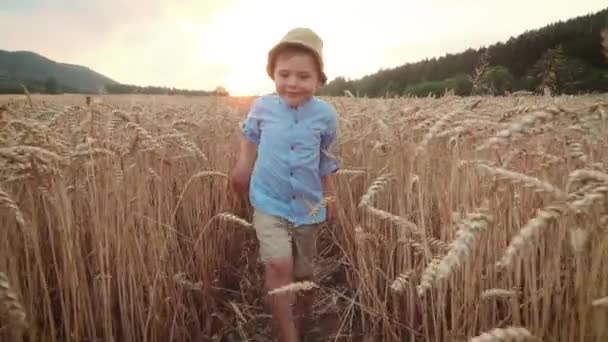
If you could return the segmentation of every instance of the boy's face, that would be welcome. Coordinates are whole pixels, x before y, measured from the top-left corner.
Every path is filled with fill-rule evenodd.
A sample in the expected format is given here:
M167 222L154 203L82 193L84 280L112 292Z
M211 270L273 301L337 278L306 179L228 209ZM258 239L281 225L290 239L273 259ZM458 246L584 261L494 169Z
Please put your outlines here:
M321 86L320 79L314 59L312 55L306 53L293 51L285 51L278 54L274 70L274 80L277 93L282 98L291 106L295 107L300 105L313 96L316 90Z

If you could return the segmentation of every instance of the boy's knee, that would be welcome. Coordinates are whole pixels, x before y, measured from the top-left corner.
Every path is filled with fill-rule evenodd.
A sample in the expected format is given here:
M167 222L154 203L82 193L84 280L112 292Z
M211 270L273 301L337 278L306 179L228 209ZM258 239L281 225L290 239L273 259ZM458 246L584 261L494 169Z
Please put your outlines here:
M291 259L287 258L288 259L271 259L265 261L265 269L267 278L275 283L290 283L293 276L293 267Z

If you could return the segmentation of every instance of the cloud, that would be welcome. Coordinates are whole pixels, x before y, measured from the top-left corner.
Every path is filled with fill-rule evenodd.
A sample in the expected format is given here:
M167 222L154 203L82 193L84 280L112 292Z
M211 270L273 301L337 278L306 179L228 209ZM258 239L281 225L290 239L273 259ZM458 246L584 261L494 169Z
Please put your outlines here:
M207 85L215 82L203 82L202 77L223 78L228 74L227 67L219 60L202 63L199 59L200 34L206 21L225 5L229 5L232 1L216 2L185 0L169 2L161 0L116 0L98 1L60 0L11 0L0 4L0 32L11 32L0 39L0 48L12 50L28 50L36 52L57 61L85 65L111 78L127 83L189 87L199 84ZM196 31L188 31L188 26L197 27Z
M115 33L144 23L157 16L161 13L160 0L131 0L89 1L63 0L29 0L24 2L11 0L0 5L0 31L5 33L2 39L2 48L12 50L33 50L50 58L78 63L78 56L82 50L95 49L105 44L112 44L111 39Z

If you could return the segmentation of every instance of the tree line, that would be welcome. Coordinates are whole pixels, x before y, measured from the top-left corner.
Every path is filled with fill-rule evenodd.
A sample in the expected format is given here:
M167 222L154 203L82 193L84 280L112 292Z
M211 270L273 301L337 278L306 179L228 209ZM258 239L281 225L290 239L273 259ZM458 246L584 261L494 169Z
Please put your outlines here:
M107 84L105 87L104 92L110 94L140 94L163 95L174 95L197 96L208 96L212 95L221 96L229 96L229 92L224 87L218 86L213 91L197 90L179 89L172 87L144 86L146 87L133 85L119 84Z
M414 63L405 64L395 68L384 69L356 80L351 80L344 77L337 77L320 90L320 95L341 96L348 92L355 95L372 97L413 96L439 96L449 90L458 95L464 96L478 94L501 95L518 91L535 92L544 92L549 91L554 94L573 94L608 91L608 64L602 50L602 30L608 27L608 8L599 12L552 24L537 30L530 30L505 42L501 42L477 49L470 48L458 54L448 54L442 57L427 59Z
M0 94L21 94L25 91L30 93L49 94L77 93L82 94L96 94L100 93L111 94L137 94L160 95L208 96L229 96L228 90L220 85L211 91L201 90L180 89L172 87L146 86L140 86L116 83L117 84L107 84L97 92L85 91L63 85L54 77L48 77L45 81L29 80L21 80L11 79L0 75Z

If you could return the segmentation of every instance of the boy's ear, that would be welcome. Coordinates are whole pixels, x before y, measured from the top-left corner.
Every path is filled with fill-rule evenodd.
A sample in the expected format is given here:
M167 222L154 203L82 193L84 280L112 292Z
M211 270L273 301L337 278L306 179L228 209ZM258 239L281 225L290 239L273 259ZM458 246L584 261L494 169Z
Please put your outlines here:
M323 82L320 80L318 80L317 83L316 90L318 90L322 88L323 86Z

